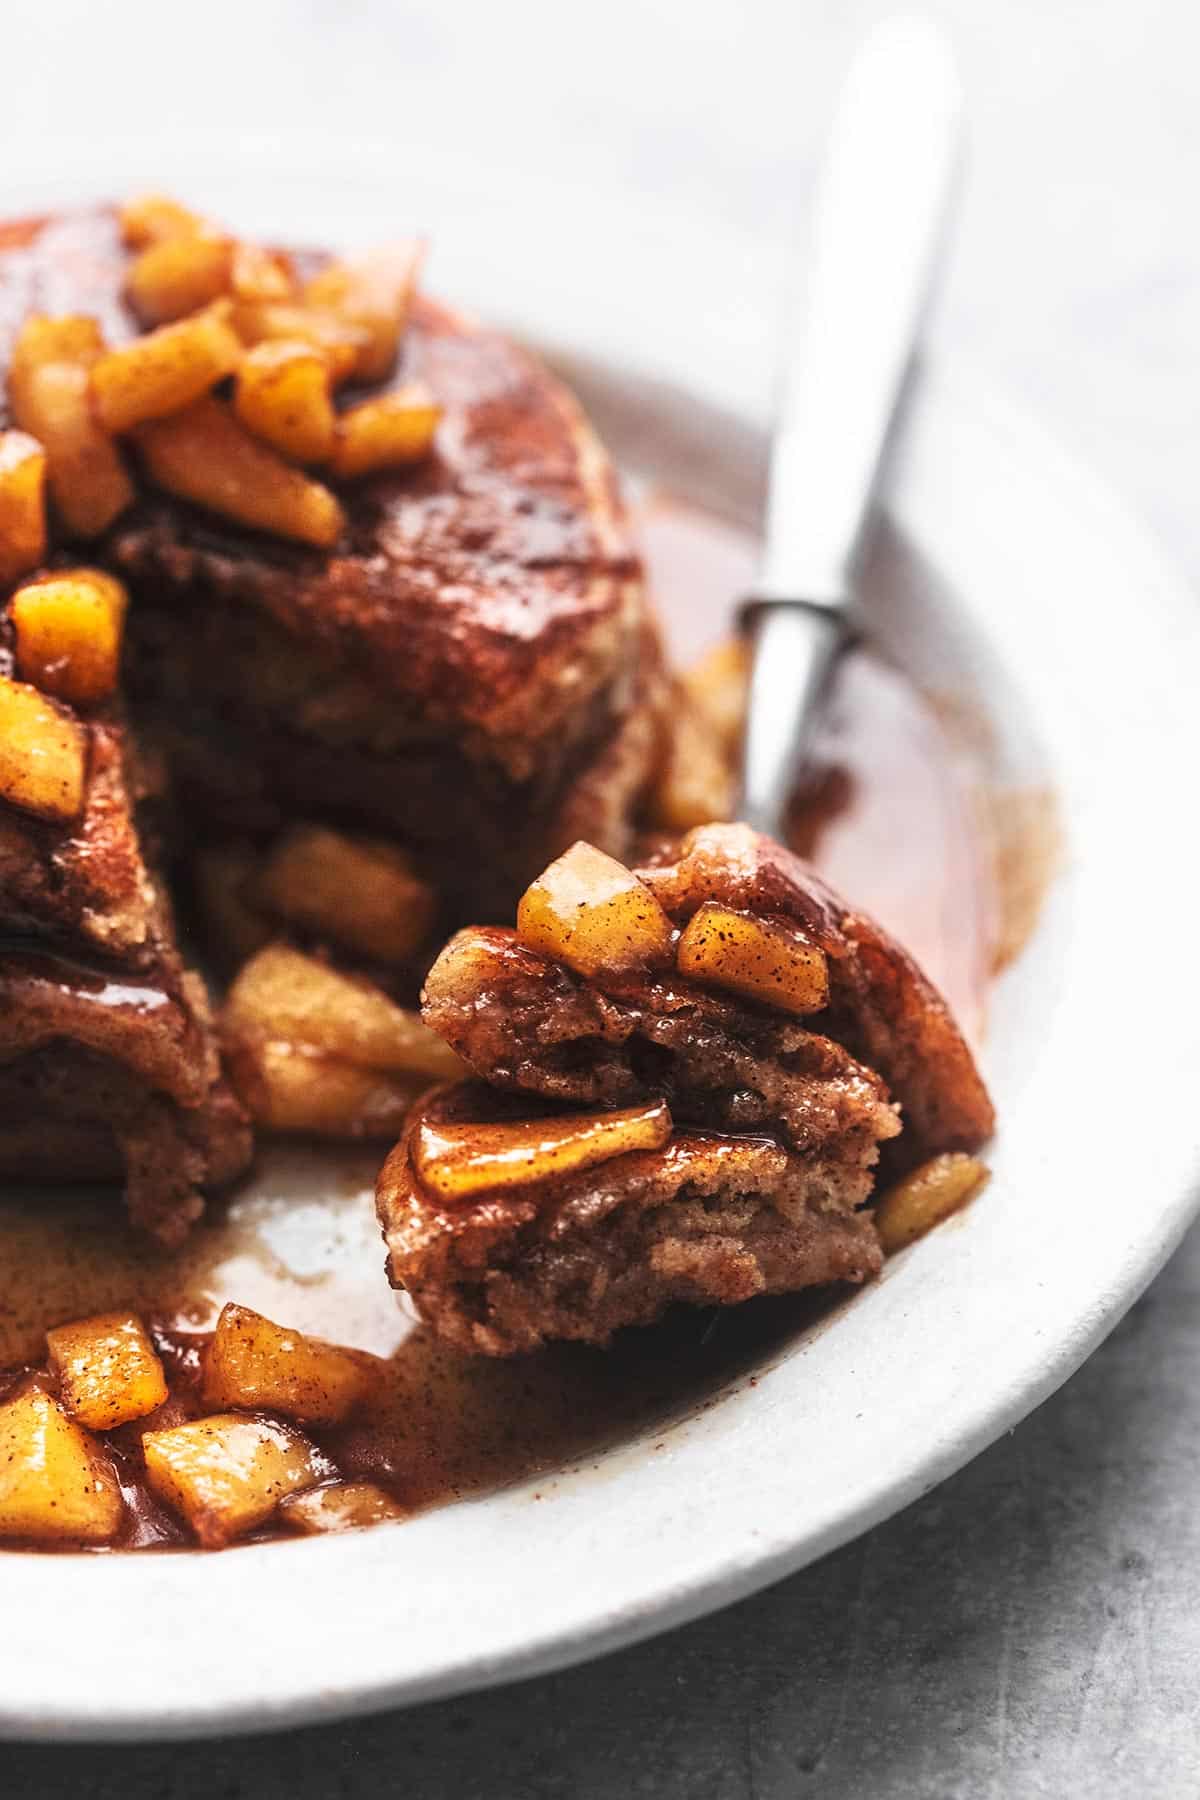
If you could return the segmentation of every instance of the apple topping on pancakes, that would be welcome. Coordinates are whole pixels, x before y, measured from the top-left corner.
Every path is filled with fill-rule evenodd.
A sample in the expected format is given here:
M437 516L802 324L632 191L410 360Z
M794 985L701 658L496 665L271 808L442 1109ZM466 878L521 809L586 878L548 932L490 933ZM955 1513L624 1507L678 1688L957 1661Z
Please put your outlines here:
M622 1325L649 1323L671 1303L720 1304L837 1281L863 1282L883 1259L870 1202L882 1144L898 1169L978 1147L992 1131L993 1111L969 1050L940 997L901 947L825 887L800 859L743 826L707 826L636 872L580 843L548 868L522 900L517 930L468 928L449 942L427 977L423 1016L478 1077L433 1091L415 1111L379 1179L378 1200L393 1282L409 1291L422 1317L443 1336L469 1350L503 1356L560 1337L603 1343ZM629 1123L654 1116L654 1139L629 1139ZM525 1156L497 1155L495 1145L526 1145Z

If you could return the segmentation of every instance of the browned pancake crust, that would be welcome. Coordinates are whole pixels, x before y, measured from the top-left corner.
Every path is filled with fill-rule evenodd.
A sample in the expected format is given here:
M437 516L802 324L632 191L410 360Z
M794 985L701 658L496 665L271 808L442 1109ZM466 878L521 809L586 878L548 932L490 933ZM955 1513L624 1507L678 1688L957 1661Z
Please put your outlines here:
M612 469L571 395L531 357L502 336L463 320L432 300L417 299L395 381L424 380L444 410L436 454L418 469L373 476L347 490L345 539L330 553L290 545L206 516L171 497L151 496L116 527L100 558L164 592L201 583L210 592L256 606L334 665L354 671L416 718L463 734L520 779L535 768L539 747L554 742L578 709L636 659L643 618L639 565L626 535ZM119 295L127 263L112 209L101 208L7 226L0 233L0 359L28 312L85 312L98 317L112 343L135 332Z

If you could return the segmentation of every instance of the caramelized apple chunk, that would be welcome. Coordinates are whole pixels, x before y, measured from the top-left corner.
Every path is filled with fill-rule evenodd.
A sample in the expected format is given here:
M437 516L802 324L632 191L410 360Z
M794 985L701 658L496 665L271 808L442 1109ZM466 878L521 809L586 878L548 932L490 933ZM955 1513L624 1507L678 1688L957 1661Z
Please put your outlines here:
M21 430L0 430L0 586L6 586L37 566L45 556L47 543L45 494L47 462L45 450L38 440Z
M119 348L104 353L91 368L90 381L93 409L104 430L119 434L148 419L164 417L179 410L201 396L236 369L244 352L241 342L229 323L229 301L220 301L177 323L164 325Z
M295 282L289 260L281 254L252 243L239 241L233 247L230 277L231 292L237 299L252 302L288 301L295 291Z
M365 1399L375 1384L377 1372L373 1359L282 1327L247 1307L229 1303L223 1308L203 1361L203 1395L206 1404L218 1409L264 1410L281 1413L304 1424L331 1424L341 1421Z
M125 1510L120 1487L94 1439L46 1393L32 1387L0 1407L0 1536L59 1543L100 1544L111 1542L120 1532Z
M598 1165L632 1151L661 1149L672 1135L671 1113L663 1100L611 1112L563 1115L517 1122L447 1123L426 1116L421 1122L414 1141L413 1163L422 1184L440 1200L452 1204L488 1190L509 1190Z
M365 383L384 379L394 364L424 255L424 244L412 240L353 259L331 263L306 283L303 297L308 306L328 311L366 334L357 359L355 374Z
M682 676L682 682L690 701L714 732L726 756L731 759L739 753L744 727L749 678L749 657L745 639L737 636L719 643Z
M876 1227L885 1254L893 1254L915 1241L956 1211L980 1190L989 1178L989 1172L979 1160L965 1153L947 1152L928 1160L897 1183L883 1196L875 1210Z
M526 891L518 905L517 932L524 944L564 963L586 976L661 964L670 961L673 938L671 922L655 897L626 866L589 844L580 840L548 867Z
M0 799L36 816L58 822L74 819L82 811L86 781L87 739L85 727L32 686L0 676Z
M130 249L142 249L167 238L192 235L200 231L205 223L199 215L172 198L154 192L133 197L122 205L119 211L119 221L123 243Z
M338 1533L402 1519L407 1516L405 1509L387 1492L373 1483L364 1482L336 1482L297 1494L283 1503L280 1513L280 1522L295 1530L308 1534Z
M36 316L26 320L12 348L8 380L9 396L16 424L40 441L46 453L49 488L56 509L68 534L86 538L101 535L134 498L133 487L117 449L93 416L90 400L90 369L103 353L103 339L94 320L74 315L54 320Z
M761 918L708 901L692 916L676 948L679 971L700 983L718 986L800 1016L822 1010L829 1002L828 966L823 950L805 940L798 927L770 918Z
M289 924L330 939L348 949L381 962L402 962L416 952L428 937L436 917L436 895L403 852L388 842L348 836L325 827L299 826L281 839L269 853L256 886L256 898L263 908Z
M234 326L245 345L253 347L261 343L279 340L309 344L326 358L334 385L348 379L355 371L359 356L367 342L367 332L328 311L288 302L235 300L232 317Z
M231 1038L227 1046L231 1078L247 1110L264 1129L276 1132L357 1141L394 1136L402 1126L414 1099L428 1083L369 1069L283 1041Z
M148 474L159 486L244 525L318 547L330 548L337 542L344 525L342 510L330 490L293 468L246 432L225 406L207 396L168 418L149 421L135 428L135 438Z
M666 754L648 799L653 823L667 831L681 834L710 821L729 819L735 802L735 783L731 764L710 722L689 697L683 685L679 683L668 727L669 737Z
M334 450L336 422L331 393L331 367L326 355L309 341L281 339L263 341L245 354L238 377L235 399L235 412L246 428L288 458L300 463L326 461Z
M19 672L41 690L80 706L90 706L110 697L116 686L128 599L123 583L99 570L82 568L61 571L24 584L14 593L10 608L14 626L16 658Z
M372 983L342 973L287 946L278 944L265 947L241 970L230 991L223 1016L225 1035L237 1040L259 1039L302 1046L363 1068L424 1078L428 1081L459 1078L465 1069L452 1050L416 1014L399 1006Z
M423 460L431 450L442 411L427 390L415 384L366 400L344 412L337 418L335 438L329 456L331 474L348 480L377 471L406 466Z
M158 1498L186 1519L204 1548L218 1548L235 1540L268 1520L286 1496L317 1483L332 1473L310 1440L285 1423L233 1414L221 1414L143 1435L142 1446L148 1479Z
M162 1365L142 1321L133 1313L113 1312L58 1327L46 1333L51 1370L56 1376L63 1407L81 1424L95 1431L110 1429L153 1412L166 1401L168 1389Z
M125 283L125 298L143 326L151 327L174 321L202 308L230 290L233 244L229 238L204 228L195 231L158 238L140 253L128 271Z

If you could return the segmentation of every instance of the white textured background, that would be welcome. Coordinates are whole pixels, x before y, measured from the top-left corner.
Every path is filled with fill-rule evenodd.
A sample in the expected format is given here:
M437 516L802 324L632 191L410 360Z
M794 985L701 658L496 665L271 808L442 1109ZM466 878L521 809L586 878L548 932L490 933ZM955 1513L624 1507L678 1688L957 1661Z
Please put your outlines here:
M1200 1250L1194 1238L1105 1349L1037 1416L936 1495L836 1558L731 1612L601 1665L501 1694L274 1743L103 1754L0 1748L0 1789L13 1800L50 1797L349 1796L724 1797L1191 1795L1200 1790L1200 1534L1194 1497L1200 1487ZM174 5L0 2L0 186L22 196L52 168L94 188L117 140L153 138L182 156L276 158L282 183L312 134L349 143L376 188L386 162L402 223L417 209L443 243L439 262L453 278L456 240L490 245L501 302L512 258L547 268L541 315L555 319L553 257L585 258L629 343L671 373L681 305L712 343L723 381L760 406L769 393L779 284L835 80L858 30L886 9L867 0L602 0L590 6L522 0ZM971 180L939 333L970 350L1131 498L1193 577L1200 573L1200 510L1194 501L1200 428L1200 6L1184 0L931 0L957 45L972 118ZM488 291L462 296L486 312Z

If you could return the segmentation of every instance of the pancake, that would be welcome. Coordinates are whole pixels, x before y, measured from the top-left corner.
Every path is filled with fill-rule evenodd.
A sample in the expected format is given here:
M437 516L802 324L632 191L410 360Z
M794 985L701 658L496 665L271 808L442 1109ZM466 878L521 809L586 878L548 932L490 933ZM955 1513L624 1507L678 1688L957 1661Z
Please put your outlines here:
M427 977L422 1014L477 1078L437 1090L420 1107L381 1174L376 1195L392 1283L409 1291L423 1319L454 1344L485 1354L511 1354L563 1336L604 1344L619 1327L650 1322L672 1303L733 1304L762 1293L868 1278L882 1261L869 1204L881 1163L893 1173L929 1158L977 1149L993 1130L992 1106L968 1048L942 999L900 945L829 890L797 856L742 825L704 827L631 874L579 847L537 883L544 903L512 929L469 927L448 944ZM624 1148L619 1109L659 1107L657 1134ZM558 955L541 943L556 894ZM608 1153L587 1148L608 1131ZM603 935L588 922L609 912Z
M120 576L131 596L120 702L85 719L91 753L88 804L76 824L51 827L0 805L0 931L15 947L0 954L0 989L19 1012L26 942L70 959L57 985L82 997L130 970L165 999L100 1050L81 1018L60 1009L54 1041L133 1079L135 1037L169 1012L193 1073L188 1082L162 1064L136 1078L167 1114L189 1113L186 1193L157 1205L150 1176L134 1210L170 1238L199 1207L198 1192L246 1160L245 1123L236 1123L242 1150L213 1150L197 1121L215 1106L227 1135L238 1108L221 1082L200 981L183 971L160 871L190 892L197 851L235 849L248 881L296 827L332 827L399 850L434 897L424 938L375 974L399 993L411 990L446 929L467 919L505 916L529 877L580 832L621 853L630 839L632 813L659 755L664 689L660 651L610 463L573 398L527 352L431 300L416 298L390 386L421 380L443 411L433 454L419 466L360 479L340 492L346 529L331 550L314 550L241 527L141 481L137 501L102 538L80 545L57 536L49 567L86 563ZM129 264L115 209L102 207L0 226L0 364L29 313L92 315L113 347L139 335L121 295ZM95 1110L81 1093L80 1131L28 1158L46 1175L79 1173ZM19 1094L0 1087L0 1162L20 1172L26 1122ZM307 946L356 960L334 928L331 944L309 927ZM42 1040L0 1049L9 1066L45 1052ZM44 1117L65 1124L63 1082ZM302 274L328 260L315 254L295 257ZM30 1067L32 1089L47 1096L46 1074ZM2 646L11 673L11 622Z

